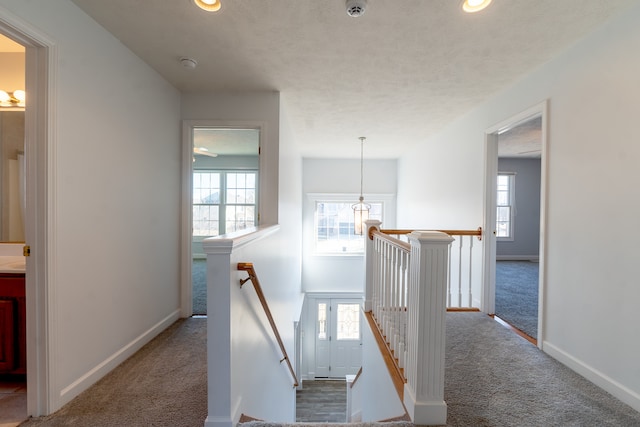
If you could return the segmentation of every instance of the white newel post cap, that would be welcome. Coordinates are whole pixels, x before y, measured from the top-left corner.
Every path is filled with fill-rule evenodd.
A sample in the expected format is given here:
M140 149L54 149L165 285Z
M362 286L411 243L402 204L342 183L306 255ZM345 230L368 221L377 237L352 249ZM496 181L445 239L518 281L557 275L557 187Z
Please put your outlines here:
M433 231L429 230L425 231L416 230L409 234L409 240L416 240L422 243L437 243L448 244L454 241L454 238L447 234L439 231Z

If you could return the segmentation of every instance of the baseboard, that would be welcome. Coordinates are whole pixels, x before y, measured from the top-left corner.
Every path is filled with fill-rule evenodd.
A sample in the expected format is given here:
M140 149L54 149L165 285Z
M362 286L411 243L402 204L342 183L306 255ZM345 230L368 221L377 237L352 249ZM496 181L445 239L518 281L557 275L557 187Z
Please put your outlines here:
M496 261L524 261L539 262L539 255L496 255Z
M587 379L596 385L630 406L635 410L640 412L640 394L623 385L601 372L586 364L562 350L556 346L544 340L542 348L548 354L574 371Z
M180 310L176 310L169 315L140 335L128 344L96 366L71 384L60 391L60 397L58 403L60 408L69 402L123 362L172 324L180 318Z

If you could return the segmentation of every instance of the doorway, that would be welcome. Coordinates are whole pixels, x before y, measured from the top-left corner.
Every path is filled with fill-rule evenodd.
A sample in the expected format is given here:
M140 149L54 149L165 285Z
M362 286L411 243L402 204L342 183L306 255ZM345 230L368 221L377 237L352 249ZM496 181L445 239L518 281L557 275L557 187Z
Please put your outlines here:
M541 348L544 334L543 304L544 280L546 182L547 106L545 101L487 130L485 141L486 164L485 171L485 229L493 231L484 238L484 285L482 309L487 313L507 317L505 321L537 341Z
M184 157L183 170L185 183L183 189L184 198L183 277L183 316L200 315L207 315L206 300L206 257L202 245L204 239L234 232L257 226L259 222L260 154L262 125L245 123L223 123L212 121L186 121L184 125Z
M49 91L49 71L52 60L52 42L21 21L9 15L2 15L0 19L0 37L21 46L24 52L23 59L22 77L25 91L28 95L24 109L24 195L25 202L24 215L24 236L20 248L25 247L25 242L37 251L31 251L30 256L25 257L25 282L26 350L26 416L35 416L48 414L55 399L50 389L49 370L50 363L48 326L52 308L48 303L47 247L54 244L52 239L48 238L49 208L49 192L47 185L51 171L48 165L48 149L51 137L48 131L49 115L49 102L55 105L55 97Z
M360 368L362 361L362 336L360 327L361 311L361 300L355 299L315 299L316 320L315 345L315 378L343 378L347 375L355 375Z
M537 115L498 134L498 160L496 222L496 286L495 315L532 339L537 339L538 307L540 216L540 183L542 144L541 140L542 128L542 115Z

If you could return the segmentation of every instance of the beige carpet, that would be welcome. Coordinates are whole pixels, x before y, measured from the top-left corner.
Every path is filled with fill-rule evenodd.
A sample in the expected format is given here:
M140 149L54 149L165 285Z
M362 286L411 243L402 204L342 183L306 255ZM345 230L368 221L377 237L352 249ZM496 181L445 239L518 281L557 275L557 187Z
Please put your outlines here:
M56 413L46 417L30 419L20 426L89 426L94 427L119 426L149 426L202 427L207 415L206 318L191 318L178 321L117 368Z
M445 399L448 405L447 426L517 427L532 426L640 426L640 414L551 358L523 339L482 313L448 313L445 385ZM23 426L128 426L202 427L207 416L206 339L206 318L192 318L177 322L107 376L52 416L27 421ZM265 423L270 427L277 424Z

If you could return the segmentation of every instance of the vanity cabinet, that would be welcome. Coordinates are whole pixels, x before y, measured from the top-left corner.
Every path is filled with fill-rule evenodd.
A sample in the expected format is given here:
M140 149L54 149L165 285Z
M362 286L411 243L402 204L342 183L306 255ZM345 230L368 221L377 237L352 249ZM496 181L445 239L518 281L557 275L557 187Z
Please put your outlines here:
M25 281L24 274L4 273L0 273L0 374L26 374L26 316L25 293Z

